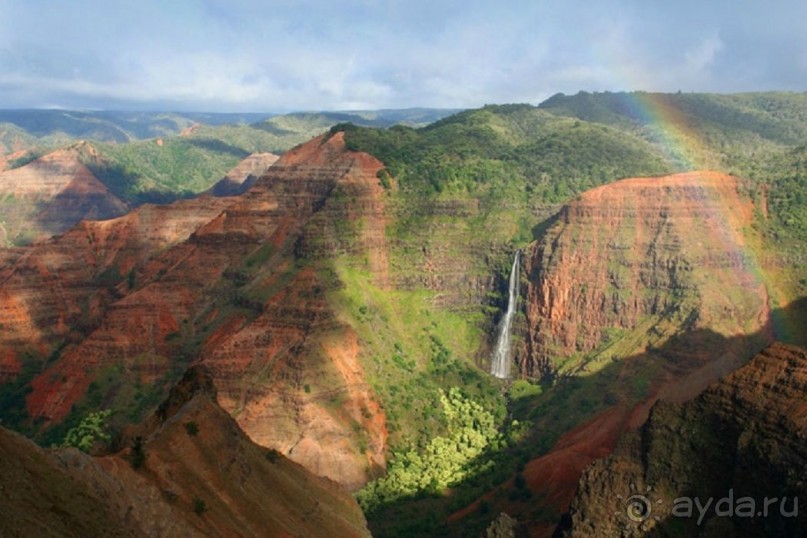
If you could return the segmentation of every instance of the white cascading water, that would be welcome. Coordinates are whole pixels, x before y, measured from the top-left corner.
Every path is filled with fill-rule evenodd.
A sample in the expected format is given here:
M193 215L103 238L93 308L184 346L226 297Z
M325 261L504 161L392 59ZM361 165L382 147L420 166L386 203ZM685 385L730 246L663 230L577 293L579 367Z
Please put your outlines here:
M491 363L491 374L498 378L505 379L509 378L510 374L510 337L512 320L515 314L518 299L520 262L521 250L517 250L515 256L509 279L509 294L507 310L504 316L500 321L498 329L497 339Z

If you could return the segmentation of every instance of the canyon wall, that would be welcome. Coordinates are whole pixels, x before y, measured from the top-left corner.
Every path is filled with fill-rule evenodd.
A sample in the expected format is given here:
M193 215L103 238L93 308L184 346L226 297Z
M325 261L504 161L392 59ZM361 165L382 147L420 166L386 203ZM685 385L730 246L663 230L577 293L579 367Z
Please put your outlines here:
M768 319L768 293L755 256L755 246L745 238L753 220L753 206L734 177L714 172L693 172L664 177L627 179L589 190L564 207L541 239L537 241L526 257L525 309L527 324L525 346L520 363L521 373L535 378L597 370L614 358L630 356L664 344L669 337L681 331L709 330L727 337L764 332ZM703 348L696 351L707 357L714 350Z
M215 401L215 389L209 373L199 368L189 371L167 399L147 421L128 430L123 451L103 456L90 456L73 449L43 449L15 433L0 429L0 534L11 537L56 535L65 537L148 536L370 536L363 516L356 502L334 482L315 476L283 456L252 443ZM139 439L142 461L133 465L134 435Z
M341 133L291 150L240 197L220 198L205 196L160 207L144 206L122 218L102 222L84 222L60 237L12 254L2 273L0 324L9 327L0 340L2 374L9 381L26 371L35 373L26 400L27 414L49 427L64 420L85 398L96 397L113 406L143 405L152 393L160 394L190 360L202 361L214 373L221 403L253 439L280 450L312 470L355 489L385 466L386 432L384 414L367 383L359 359L360 345L350 326L336 316L325 295L340 283L323 278L323 261L341 254L362 255L379 286L386 286L387 267L383 191L375 174L382 166L369 155L345 151Z
M799 536L807 530L807 517L802 510L793 514L794 498L803 498L807 488L803 471L807 462L807 352L804 348L774 342L745 366L710 387L694 400L681 404L660 401L652 409L649 419L639 430L623 436L612 455L589 466L583 474L564 526L563 535L592 537L665 535L708 536ZM686 499L696 499L703 507L712 499L709 508L703 511L692 506L688 518ZM777 500L765 508L765 498ZM750 512L749 498L757 505Z
M25 244L37 239L41 240L65 231L83 219L108 219L125 214L130 206L111 192L90 170L84 163L99 160L99 154L88 144L81 142L69 147L49 153L23 166L10 170L0 170L0 247L16 244Z

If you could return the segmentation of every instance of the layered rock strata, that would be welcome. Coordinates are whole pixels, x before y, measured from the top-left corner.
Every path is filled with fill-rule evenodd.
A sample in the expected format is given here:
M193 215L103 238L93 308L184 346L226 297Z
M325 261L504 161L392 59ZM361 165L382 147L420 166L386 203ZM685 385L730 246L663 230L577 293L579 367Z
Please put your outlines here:
M694 172L664 177L627 179L587 191L562 209L556 221L526 256L526 298L527 336L520 366L523 374L538 377L577 372L585 365L584 355L594 353L597 360L608 360L603 345L635 332L637 344L618 346L611 354L626 356L644 351L648 345L660 346L681 329L713 331L727 337L763 331L768 319L768 294L752 249L744 235L753 220L753 206L734 177L714 172Z
M756 356L745 366L710 387L696 399L681 405L660 401L653 407L649 419L638 431L625 435L610 456L591 465L583 474L565 526L564 536L608 537L615 536L801 536L807 529L807 514L793 508L807 493L807 484L803 471L807 458L807 349L775 342Z
M199 369L191 370L167 400L147 422L129 431L125 450L113 455L93 457L72 449L44 450L18 435L0 428L0 534L7 537L38 536L92 537L113 536L369 536L364 517L355 501L335 483L315 476L278 453L269 451L251 442L228 415L215 402L215 390L207 372ZM141 457L135 469L132 448L136 436Z

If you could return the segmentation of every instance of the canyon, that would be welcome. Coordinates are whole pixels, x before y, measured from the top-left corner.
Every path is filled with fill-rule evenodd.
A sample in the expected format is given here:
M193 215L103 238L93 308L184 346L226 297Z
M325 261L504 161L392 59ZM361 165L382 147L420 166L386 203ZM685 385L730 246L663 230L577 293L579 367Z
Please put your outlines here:
M120 442L126 447L112 454L91 456L72 448L42 449L16 433L0 428L0 533L4 536L162 536L299 536L370 537L363 515L355 501L334 483L314 475L280 455L252 443L218 404L210 373L199 367L188 371L153 415L141 424L131 427ZM142 455L139 461L134 458L135 449Z
M294 261L295 248L321 252L343 248L328 213L372 223L383 208L375 172L380 166L368 156L355 156L344 151L337 136L326 141L321 138L288 153L241 198L203 197L166 206L146 205L119 219L83 222L68 233L25 250L4 270L2 325L11 329L2 333L4 378L18 376L25 360L34 362L57 352L56 363L40 362L43 371L32 379L26 402L27 412L47 424L60 423L93 385L107 400L141 398L147 386L169 387L170 373L188 362L177 355L195 349L203 354L202 362L213 372L222 405L254 439L290 455L314 471L354 487L363 484L369 471L383 467L386 434L383 416L362 375L355 334L337 319L325 300L325 287L315 269ZM358 248L367 253L382 280L384 259L376 253L384 232L367 225L360 233ZM341 191L346 199L367 201L352 208L327 202L333 191ZM114 370L121 378L99 388L98 378ZM142 389L134 395L123 385L130 383Z
M764 347L763 356L800 356L798 348L772 342L778 339L803 345L804 276L793 256L801 242L784 243L770 232L775 188L717 170L657 173L660 160L650 144L619 132L516 105L484 108L419 131L396 127L383 134L342 125L282 154L255 153L202 195L164 205L144 204L107 220L82 220L30 246L0 249L0 378L5 420L43 444L60 443L67 431L94 410L110 409L119 447L103 461L64 451L55 459L128 484L140 480L124 465L134 437L147 438L155 468L168 473L179 450L195 451L160 401L189 388L182 375L202 376L205 396L180 413L200 425L200 438L219 430L230 440L248 435L251 454L281 454L284 468L327 478L334 488L354 492L380 476L406 450L420 450L448 433L439 395L455 387L490 415L502 432L489 454L467 465L467 479L367 515L373 532L395 534L386 527L442 518L429 529L461 535L508 512L519 530L546 537L572 505L564 525L587 532L600 516L589 483L615 491L621 486L592 473L611 452L622 459L629 441L654 426L654 418L715 389L713 383L735 371L753 393L752 377L776 387L783 375L740 368ZM548 162L568 138L584 149L601 144L631 166L594 169L572 197L556 187L575 173L550 170L521 177L511 156L541 152ZM498 326L508 327L507 367L496 370L506 382L489 375ZM48 176L55 194L77 177L93 186L72 149L61 152L75 177ZM211 498L232 485L218 478L206 486L185 469L180 472ZM28 174L56 158L52 154L5 173ZM199 529L193 514L179 517L176 529ZM16 459L28 442L9 433L11 449ZM128 533L116 507L105 522ZM233 517L241 533L253 528L245 512ZM176 507L147 507L167 522ZM798 382L781 402L804 400ZM365 532L350 506L350 534ZM468 153L467 140L484 141L483 151ZM372 136L400 136L375 147ZM530 129L550 133L536 142ZM265 472L263 464L238 479ZM225 517L217 504L208 517Z
M44 239L67 230L82 219L106 219L123 215L130 209L129 204L114 195L90 170L84 163L98 159L98 154L91 145L80 142L66 148L51 152L23 166L8 170L0 170L0 208L2 212L2 224L0 240L4 246Z

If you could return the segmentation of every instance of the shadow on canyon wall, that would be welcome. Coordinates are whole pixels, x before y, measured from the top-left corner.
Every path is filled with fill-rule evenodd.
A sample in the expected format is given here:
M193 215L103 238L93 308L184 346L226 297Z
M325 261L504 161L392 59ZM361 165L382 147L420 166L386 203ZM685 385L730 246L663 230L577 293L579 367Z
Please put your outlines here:
M679 403L693 398L709 385L741 366L768 344L777 340L804 346L807 331L797 329L807 326L807 296L772 312L764 329L754 334L728 337L706 329L681 332L661 346L627 358L615 360L589 375L560 378L541 387L532 384L532 391L509 401L509 419L521 425L529 424L528 431L504 449L485 453L467 467L478 470L487 461L496 462L492 470L476 473L454 487L442 492L426 492L382 507L367 515L373 536L478 536L503 511L520 521L519 531L549 537L572 501L582 470L590 463L611 453L621 433L637 428L644 422L653 403L659 398ZM511 425L504 434L515 438L516 427Z

